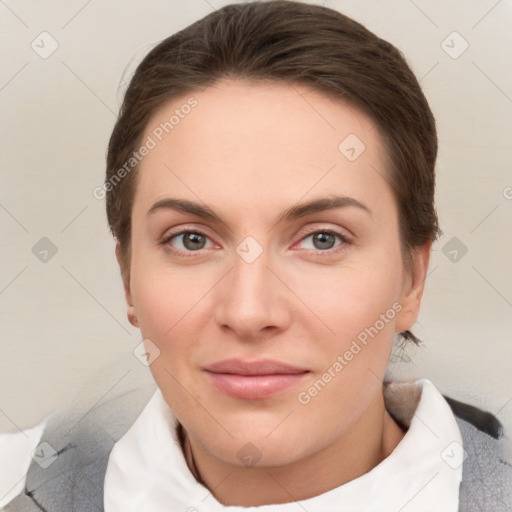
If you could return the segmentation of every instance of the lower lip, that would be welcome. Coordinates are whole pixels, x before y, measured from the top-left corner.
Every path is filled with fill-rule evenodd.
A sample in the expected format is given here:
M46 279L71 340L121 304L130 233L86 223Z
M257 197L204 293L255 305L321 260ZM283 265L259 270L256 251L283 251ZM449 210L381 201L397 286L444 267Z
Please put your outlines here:
M218 389L224 393L233 397L250 400L254 400L268 398L293 386L298 384L309 372L289 374L255 375L244 375L216 373L205 371L209 378Z

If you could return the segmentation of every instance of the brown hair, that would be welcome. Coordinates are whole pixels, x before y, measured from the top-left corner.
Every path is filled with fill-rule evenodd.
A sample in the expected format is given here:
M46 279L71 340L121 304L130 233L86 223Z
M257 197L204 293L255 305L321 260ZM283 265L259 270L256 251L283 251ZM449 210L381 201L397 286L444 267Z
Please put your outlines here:
M306 84L332 97L342 99L359 108L371 117L380 130L389 161L387 178L396 198L399 216L402 251L405 267L410 270L412 250L436 239L440 232L434 201L437 138L434 118L419 84L400 51L368 30L361 24L332 9L290 0L272 0L261 2L231 4L217 10L161 42L150 51L137 68L126 91L120 113L109 142L105 185L107 217L111 231L120 244L124 260L123 274L129 266L130 254L131 216L136 180L136 165L132 172L119 173L139 146L148 121L157 109L173 97L204 88L219 78L281 81ZM404 340L420 341L409 331L400 334Z

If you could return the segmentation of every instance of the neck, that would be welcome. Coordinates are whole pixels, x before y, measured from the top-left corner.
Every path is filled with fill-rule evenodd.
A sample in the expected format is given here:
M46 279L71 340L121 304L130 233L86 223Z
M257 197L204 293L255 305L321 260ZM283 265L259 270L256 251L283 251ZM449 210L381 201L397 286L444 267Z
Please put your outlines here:
M406 434L386 411L382 392L379 393L371 404L346 433L330 445L308 457L283 466L271 467L245 467L228 464L211 455L202 445L189 438L184 432L185 456L190 469L198 481L207 487L219 502L227 506L257 506L289 502L308 499L338 487L368 472L389 456Z

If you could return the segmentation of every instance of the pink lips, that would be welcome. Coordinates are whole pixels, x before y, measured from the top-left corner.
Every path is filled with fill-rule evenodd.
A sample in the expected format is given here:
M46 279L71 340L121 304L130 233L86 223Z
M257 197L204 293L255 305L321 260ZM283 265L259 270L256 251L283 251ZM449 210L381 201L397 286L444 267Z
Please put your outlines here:
M274 360L265 360L252 362L235 359L230 359L215 363L203 368L206 375L219 390L233 397L250 400L267 398L298 383L309 371L305 369L291 366Z

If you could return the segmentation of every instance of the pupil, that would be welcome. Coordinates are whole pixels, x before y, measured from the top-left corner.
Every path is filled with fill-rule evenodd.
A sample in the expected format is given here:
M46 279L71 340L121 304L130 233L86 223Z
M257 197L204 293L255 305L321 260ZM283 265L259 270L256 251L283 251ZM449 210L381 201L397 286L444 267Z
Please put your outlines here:
M314 245L320 249L328 249L332 248L333 245L335 240L334 239L334 235L330 233L317 233L314 237L314 242L318 242Z
M203 235L196 233L188 233L188 234L184 236L184 241L183 239L184 246L188 249L194 250L195 249L201 249L204 245L204 239Z

